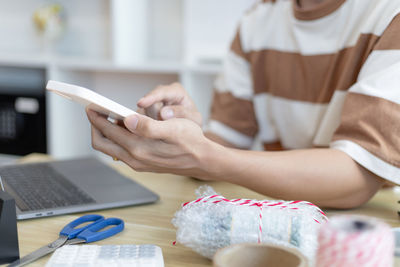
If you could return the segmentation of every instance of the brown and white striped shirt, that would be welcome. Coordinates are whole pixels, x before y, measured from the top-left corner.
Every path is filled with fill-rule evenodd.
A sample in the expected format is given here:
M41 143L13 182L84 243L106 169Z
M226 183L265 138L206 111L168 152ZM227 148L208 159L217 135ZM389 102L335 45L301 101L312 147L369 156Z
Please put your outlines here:
M328 0L307 9L298 6L294 0L265 0L260 2L243 17L226 59L223 73L216 81L210 121L206 130L241 148L250 148L256 136L263 142L266 150L293 149L316 147L329 147L342 150L367 169L385 179L400 184L400 14L400 0Z

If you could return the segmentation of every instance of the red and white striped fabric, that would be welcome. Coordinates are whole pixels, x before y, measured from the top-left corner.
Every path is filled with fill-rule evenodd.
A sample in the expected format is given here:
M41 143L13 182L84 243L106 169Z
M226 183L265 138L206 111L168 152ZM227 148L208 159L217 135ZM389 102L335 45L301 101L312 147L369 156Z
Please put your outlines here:
M352 267L356 266L365 267L389 267L393 266L394 244L394 237L390 227L381 221L371 218L360 216L339 216L333 218L320 229L318 241L319 245L316 262L316 267Z

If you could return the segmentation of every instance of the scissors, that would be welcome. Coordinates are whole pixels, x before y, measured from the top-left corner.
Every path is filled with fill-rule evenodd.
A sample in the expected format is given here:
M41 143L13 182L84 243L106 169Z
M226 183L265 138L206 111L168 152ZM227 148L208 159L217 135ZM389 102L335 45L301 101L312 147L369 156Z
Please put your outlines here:
M22 266L32 262L48 254L65 245L70 245L84 243L89 243L105 239L114 235L120 232L124 229L124 224L123 220L116 218L109 218L105 219L102 215L85 215L67 224L60 232L58 239L48 245L44 246L20 259L13 262L7 267L13 267ZM93 222L89 224L78 228L75 227L88 222ZM113 225L116 225L106 230L99 231Z

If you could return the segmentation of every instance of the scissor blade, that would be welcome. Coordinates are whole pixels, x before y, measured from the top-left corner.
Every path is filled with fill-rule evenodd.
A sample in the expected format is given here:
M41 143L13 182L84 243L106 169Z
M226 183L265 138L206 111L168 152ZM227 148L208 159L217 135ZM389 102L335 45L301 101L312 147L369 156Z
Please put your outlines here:
M60 236L57 240L47 245L42 247L35 251L27 255L20 259L15 261L9 265L7 266L10 267L17 267L25 265L34 261L52 252L58 248L64 245L68 238L67 236Z
M72 245L86 243L86 240L77 238L75 238L67 240L65 244L63 245Z

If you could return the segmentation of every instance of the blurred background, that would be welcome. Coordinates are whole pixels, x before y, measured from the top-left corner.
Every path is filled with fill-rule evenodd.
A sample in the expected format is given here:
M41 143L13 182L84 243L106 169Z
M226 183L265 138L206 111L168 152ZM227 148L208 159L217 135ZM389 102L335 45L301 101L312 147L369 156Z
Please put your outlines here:
M159 84L167 84L177 81L181 82L193 97L206 122L208 117L214 79L222 67L222 61L232 39L238 22L244 11L254 4L255 0L64 0L0 0L0 158L3 162L34 152L48 153L56 158L68 158L91 155L102 156L91 148L90 128L83 108L54 94L45 93L46 80L52 79L84 86L108 97L135 110L137 100Z

